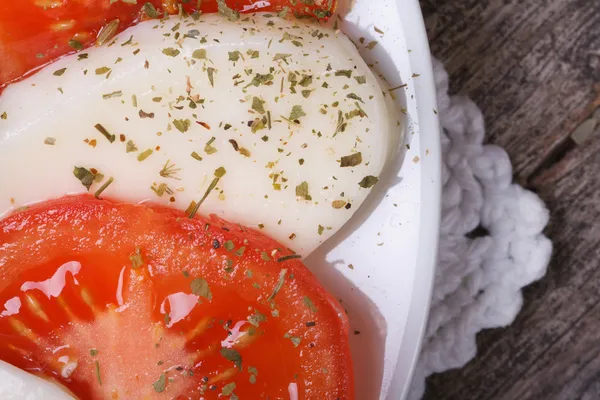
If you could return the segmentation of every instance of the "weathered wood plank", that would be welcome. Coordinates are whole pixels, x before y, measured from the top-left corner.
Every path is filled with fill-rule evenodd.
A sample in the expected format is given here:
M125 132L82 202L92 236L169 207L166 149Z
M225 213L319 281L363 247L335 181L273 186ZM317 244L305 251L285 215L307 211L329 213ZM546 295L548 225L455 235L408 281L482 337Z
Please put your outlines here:
M547 0L543 1L493 0L474 2L470 0L450 1L423 0L433 53L443 61L450 74L452 90L470 95L484 111L490 140L506 147L514 161L516 173L524 180L538 167L539 163L559 148L570 131L580 122L581 110L595 98L594 83L600 82L600 27L600 2L586 2L579 0ZM528 145L533 141L535 146Z
M504 392L500 392L495 398L504 400L525 399L578 399L592 395L593 384L598 382L600 371L600 331L597 326L600 319L600 305L596 304L569 330L541 356L523 378L516 382ZM599 274L595 274L591 279L600 280ZM600 398L596 395L593 399Z

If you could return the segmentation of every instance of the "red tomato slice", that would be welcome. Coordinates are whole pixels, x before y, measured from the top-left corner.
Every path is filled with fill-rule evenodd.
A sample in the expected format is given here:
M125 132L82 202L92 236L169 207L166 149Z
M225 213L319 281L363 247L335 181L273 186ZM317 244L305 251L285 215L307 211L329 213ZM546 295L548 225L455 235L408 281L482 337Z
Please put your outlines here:
M27 371L39 371L47 377L56 379L82 399L341 399L353 399L353 377L349 349L347 317L337 301L327 293L293 253L260 233L214 217L189 219L177 211L155 206L120 204L87 196L74 196L41 204L0 220L0 302L4 307L0 314L0 358Z
M52 61L61 56L89 46L95 42L100 30L113 20L119 19L117 32L122 31L136 22L140 17L149 18L144 10L145 4L152 4L160 16L165 12L172 14L178 13L180 3L186 13L192 13L199 5L202 12L217 13L217 0L152 0L148 1L126 0L111 1L107 0L0 0L0 91L9 83L23 77L29 72ZM255 0L226 0L227 4L234 9L250 12L263 11L281 11L286 7L297 16L313 16L325 19L332 15L336 5L336 0L299 1L295 0L270 0L266 2Z

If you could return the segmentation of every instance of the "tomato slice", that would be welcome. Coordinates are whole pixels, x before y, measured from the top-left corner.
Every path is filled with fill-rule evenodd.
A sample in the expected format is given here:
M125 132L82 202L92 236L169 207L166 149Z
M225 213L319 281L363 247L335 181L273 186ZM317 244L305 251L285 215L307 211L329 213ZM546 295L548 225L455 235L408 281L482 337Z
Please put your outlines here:
M353 399L353 378L349 346L347 317L337 301L327 293L293 253L259 232L226 222L214 216L189 219L179 211L155 206L122 204L85 195L68 197L35 206L0 220L0 303L5 305L0 315L0 359L26 370L39 372L60 382L82 399Z
M146 4L152 4L157 14L162 16L164 12L172 14L179 13L180 3L184 12L191 13L199 7L199 11L211 13L217 12L217 0L151 0L147 1L125 0L20 0L18 1L0 1L0 91L9 83L22 77L31 71L56 59L61 56L89 46L95 42L100 30L114 20L119 20L117 32L124 30L141 18L149 18L145 11ZM286 9L298 16L314 16L318 18L325 19L332 15L336 4L335 0L300 1L296 0L226 0L226 4L234 9L244 12L269 11L281 11Z

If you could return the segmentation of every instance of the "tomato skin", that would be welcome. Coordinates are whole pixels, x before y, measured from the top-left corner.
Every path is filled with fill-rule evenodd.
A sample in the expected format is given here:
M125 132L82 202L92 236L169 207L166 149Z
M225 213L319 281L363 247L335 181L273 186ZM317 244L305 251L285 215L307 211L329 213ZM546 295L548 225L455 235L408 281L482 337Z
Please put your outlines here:
M84 195L73 196L47 202L9 216L0 222L0 296L0 305L15 295L23 295L19 290L24 280L42 280L52 274L43 266L77 260L84 266L77 278L80 287L87 286L101 311L113 300L115 281L111 280L123 265L132 263L129 258L135 249L141 248L145 264L152 267L131 270L131 274L154 285L153 301L142 300L139 305L151 308L151 322L163 326L164 317L159 311L162 297L179 287L187 287L190 278L201 277L209 283L213 298L196 309L203 308L175 325L177 332L190 332L196 326L198 317L208 313L220 320L228 320L244 314L249 306L269 310L275 304L279 314L277 318L268 315L264 336L241 350L245 365L259 365L259 382L287 387L289 382L265 382L268 376L287 373L278 369L293 368L294 361L299 363L298 376L299 399L353 399L353 381L348 339L348 320L338 302L321 287L313 276L298 259L277 260L293 254L275 241L258 232L220 219L215 216L188 219L179 211L155 206L121 204ZM41 367L48 375L53 375L82 398L91 399L102 398L93 383L95 379L91 372L66 380L56 376L44 358L36 353L35 347L22 337L15 338L5 318L0 318L0 333L5 339L0 345L0 358L23 368ZM73 323L93 326L94 315L85 307L71 309L77 320L61 317L59 308L49 299L37 298L51 321L35 325L34 319L23 315L17 316L40 337L74 337L68 330ZM234 378L238 388L237 395L244 399L244 390L251 391L248 398L253 398L259 385L250 385L245 377ZM140 328L139 323L127 325L124 316L116 326L129 330L122 335L135 335ZM303 340L297 348L282 338L287 331L292 331ZM20 358L6 346L12 344L31 351L26 357ZM87 355L87 347L78 354L82 366L93 366L93 361ZM234 270L227 272L223 267L228 259L234 259ZM283 272L285 282L270 302ZM217 352L216 359L205 360L206 365L222 364ZM103 370L105 386L115 372ZM123 365L104 359L103 365ZM235 253L242 245L245 249L240 257ZM212 398L209 392L206 399L217 398L221 387ZM68 304L75 304L69 297L72 293L65 296ZM270 342L276 333L282 340ZM284 367L287 357L296 358ZM310 308L306 304L305 297L311 298ZM102 355L109 354L105 349L99 349ZM211 338L199 338L198 343ZM224 332L219 326L217 332Z
M117 1L112 4L107 0L29 0L9 1L0 1L0 92L8 84L23 77L63 55L76 52L69 44L70 39L75 39L85 47L93 45L101 28L114 19L120 20L118 33L146 16L139 10L146 1L133 4ZM313 5L309 6L290 0L269 0L269 6L250 8L245 12L268 11L279 11L286 7L299 15L331 15L335 9L336 1L323 0L323 7ZM179 12L179 0L149 0L160 13L165 12L175 14ZM226 0L227 4L234 9L241 10L257 2L251 0ZM217 0L203 0L200 9L204 14L217 12ZM197 0L190 0L182 4L185 11L191 14L196 8Z

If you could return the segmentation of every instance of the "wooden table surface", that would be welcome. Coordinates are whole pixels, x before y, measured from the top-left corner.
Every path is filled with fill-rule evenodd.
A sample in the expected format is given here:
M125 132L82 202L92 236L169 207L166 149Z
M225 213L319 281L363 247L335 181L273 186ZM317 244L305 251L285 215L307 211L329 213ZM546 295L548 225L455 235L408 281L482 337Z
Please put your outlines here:
M553 257L545 278L524 289L524 307L511 326L505 328L483 331L477 335L478 356L461 369L435 375L428 379L425 399L490 400L543 400L600 399L600 0L421 0L433 54L444 63L450 75L452 92L470 96L484 111L487 129L487 142L504 146L514 163L515 180L539 194L549 207L552 217L546 233L554 243Z

